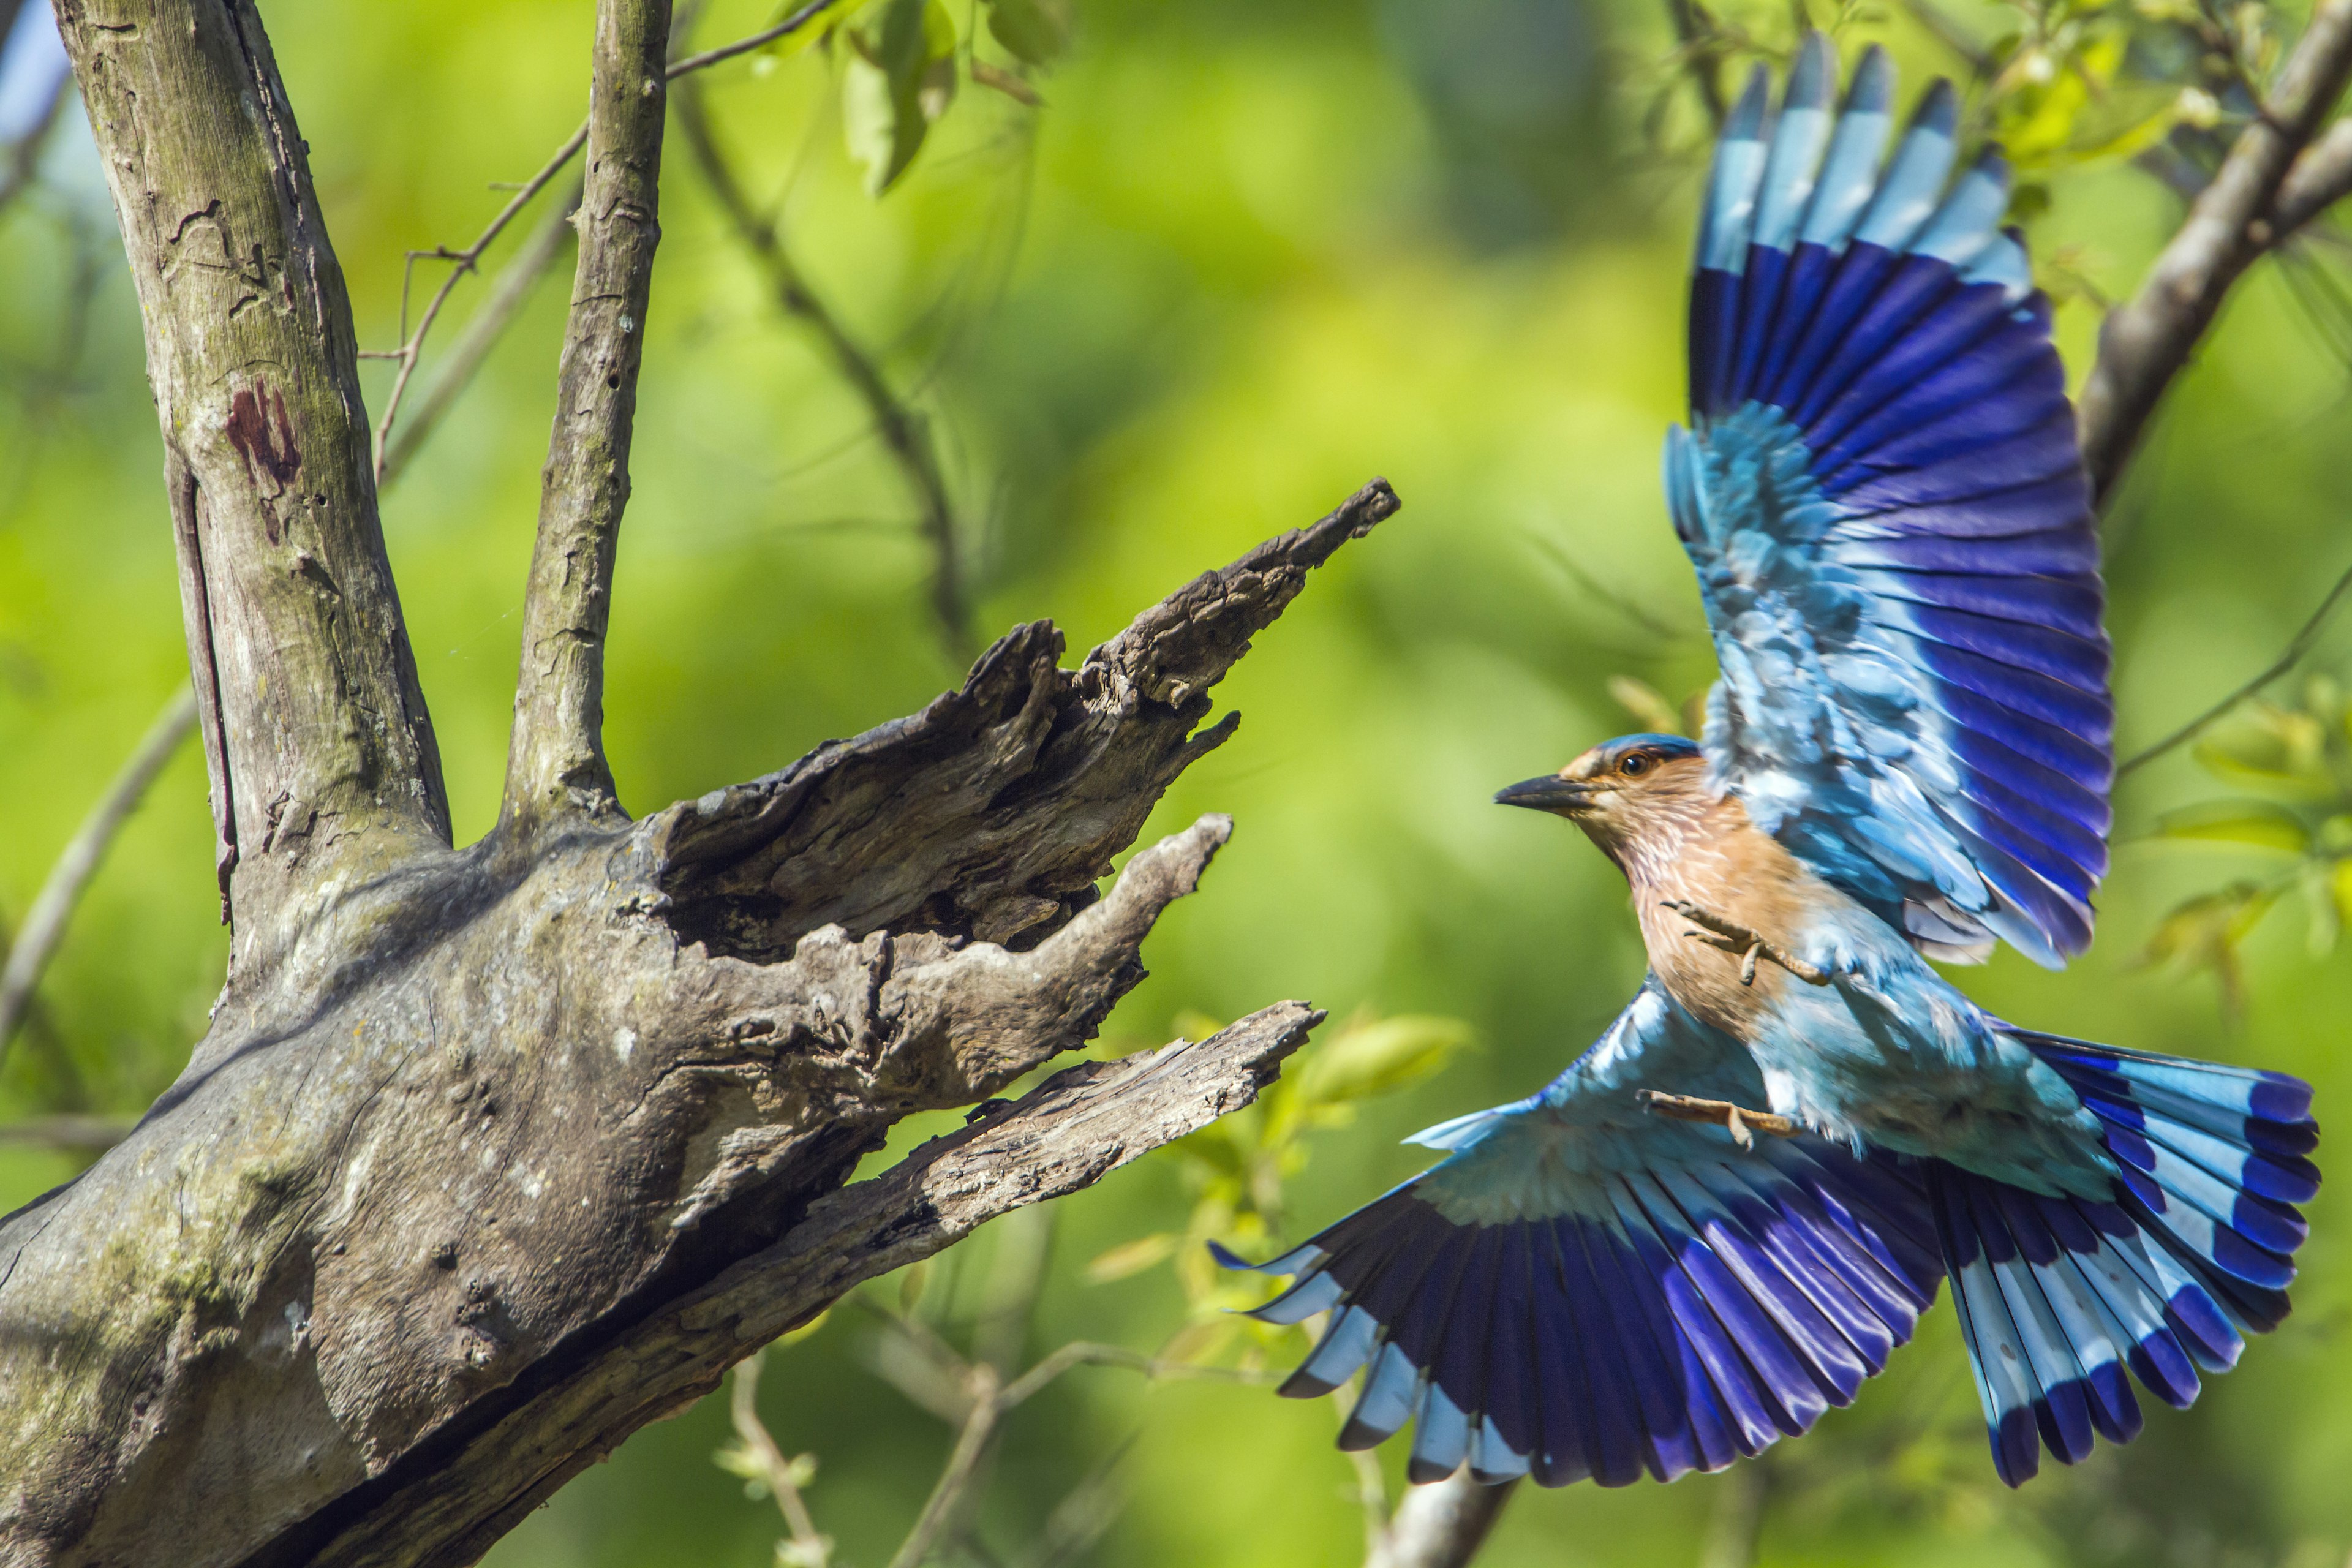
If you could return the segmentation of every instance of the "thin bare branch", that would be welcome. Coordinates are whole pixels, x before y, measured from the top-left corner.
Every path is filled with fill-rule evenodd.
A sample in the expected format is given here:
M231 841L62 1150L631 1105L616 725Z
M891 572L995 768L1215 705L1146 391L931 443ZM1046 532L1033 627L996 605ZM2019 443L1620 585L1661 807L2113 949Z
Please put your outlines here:
M1990 78L1996 62L1985 47L1934 0L1903 0L1904 9L1945 48L1961 59L1978 80Z
M2103 499L2111 489L2154 409L2217 313L2231 284L2275 240L2271 216L2293 166L2327 119L2352 73L2352 0L2320 0L2260 114L2242 131L2217 176L2194 203L2181 227L2161 253L2137 295L2106 318L2099 353L2079 402L2084 458L2095 494Z
M477 268L483 254L587 144L590 125L584 121L529 180L525 181L470 246L453 251L445 247L412 255L411 261L421 258L448 262L452 266L412 330L407 323L404 293L403 341L397 349L378 356L399 362L394 383L374 432L375 464L380 483L386 473L389 437L426 339L452 292L464 277ZM670 63L665 68L665 79L674 79L751 51L806 26L840 4L842 0L814 0L782 21L733 43Z
M572 220L581 198L581 181L572 179L562 200L550 210L499 276L488 299L467 323L439 374L418 403L408 423L391 437L402 392L414 371L425 337L448 292L496 237L495 229L478 240L467 260L454 268L411 337L398 352L402 365L376 433L378 485L389 486L435 430L440 419L466 388L572 235Z
M194 689L184 689L166 705L59 856L33 902L0 975L0 1066L4 1066L14 1037L46 966L61 942L70 915L118 834L138 806L156 777L195 728L197 707Z
M1517 1483L1511 1480L1489 1487L1472 1479L1466 1467L1444 1480L1408 1489L1377 1548L1367 1559L1366 1568L1465 1568L1482 1546Z
M2179 729L2120 763L2116 770L2118 778L2190 741L2241 703L2293 669L2306 656L2352 587L2352 568L2347 568L2289 642L2280 656L2268 667Z
M762 217L755 209L729 156L719 145L698 89L690 82L680 89L677 103L680 125L692 155L740 240L767 273L780 309L814 332L841 375L859 397L913 497L934 559L930 602L949 654L959 662L968 662L975 651L961 565L961 532L928 420L891 386L876 356L860 344L806 279L783 244L779 219Z
M1716 1485L1718 1493L1700 1556L1700 1568L1751 1568L1757 1558L1771 1477L1770 1458L1777 1448L1734 1466Z
M2271 222L2276 244L2296 233L2339 200L2352 195L2352 118L2337 121L2310 144L2294 163L2280 188Z
M793 1461L784 1456L757 1413L757 1391L765 1354L764 1348L738 1363L732 1372L730 1407L731 1423L740 1441L761 1467L762 1482L775 1500L789 1531L799 1563L810 1568L822 1568L830 1562L834 1541L819 1532L808 1510Z
M501 819L503 825L573 815L616 816L620 809L603 749L604 647L619 528L630 492L629 459L653 268L659 238L658 181L666 114L665 67L671 11L669 0L599 0L578 260L559 374L558 397L524 611L521 661Z
M675 61L667 67L667 79L675 79L760 48L806 27L839 4L841 0L812 0L772 26L730 43Z

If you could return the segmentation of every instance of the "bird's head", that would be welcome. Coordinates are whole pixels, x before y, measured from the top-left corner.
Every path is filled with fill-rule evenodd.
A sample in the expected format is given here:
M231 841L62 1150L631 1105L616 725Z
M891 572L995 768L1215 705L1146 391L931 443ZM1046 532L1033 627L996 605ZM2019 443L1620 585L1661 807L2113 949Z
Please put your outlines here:
M1496 803L1550 812L1574 821L1596 844L1618 858L1625 847L1685 826L1711 798L1705 779L1705 764L1696 744L1685 737L1644 732L1616 738L1591 748L1557 772L1512 784L1496 794Z

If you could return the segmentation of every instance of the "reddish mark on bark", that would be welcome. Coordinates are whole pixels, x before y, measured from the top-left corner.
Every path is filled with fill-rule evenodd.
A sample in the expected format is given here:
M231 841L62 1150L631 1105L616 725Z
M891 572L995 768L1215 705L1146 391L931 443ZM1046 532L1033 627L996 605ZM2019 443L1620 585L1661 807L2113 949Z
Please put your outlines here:
M256 482L257 468L273 482L276 494L283 494L299 469L300 459L281 392L257 381L254 386L235 393L226 427L228 437L240 457L248 482ZM265 529L273 546L281 541L275 517L265 510Z

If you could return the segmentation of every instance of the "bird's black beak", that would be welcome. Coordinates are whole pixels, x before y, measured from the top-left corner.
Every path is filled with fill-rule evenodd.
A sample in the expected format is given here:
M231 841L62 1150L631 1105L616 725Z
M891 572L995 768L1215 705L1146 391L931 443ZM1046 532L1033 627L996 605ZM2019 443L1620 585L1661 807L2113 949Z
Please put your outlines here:
M1594 792L1589 784L1551 774L1521 781L1498 791L1494 797L1496 803L1556 813L1573 812L1587 804Z

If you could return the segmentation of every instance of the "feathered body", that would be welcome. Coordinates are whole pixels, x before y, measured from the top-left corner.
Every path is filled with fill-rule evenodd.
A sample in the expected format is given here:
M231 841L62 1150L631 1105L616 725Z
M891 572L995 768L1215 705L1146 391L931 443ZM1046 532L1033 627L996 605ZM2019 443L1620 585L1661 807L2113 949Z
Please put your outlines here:
M2051 966L2086 946L2106 853L2112 722L2095 528L2047 315L2017 238L2001 231L2007 172L1990 150L1956 178L1955 99L1937 83L1886 162L1894 78L1874 49L1834 110L1835 58L1818 36L1801 47L1776 121L1759 72L1727 123L1709 184L1691 298L1692 429L1669 434L1664 476L1675 530L1694 563L1722 668L1702 739L1628 735L1496 797L1571 818L1625 873L1652 964L1643 989L1602 1039L1537 1096L1428 1130L1438 1165L1262 1269L1297 1277L1260 1315L1280 1322L1330 1313L1322 1340L1284 1392L1319 1394L1361 1371L1366 1381L1342 1444L1367 1447L1414 1422L1411 1473L1614 1483L1721 1468L1853 1399L1950 1277L1999 1474L2011 1484L2139 1430L2131 1380L2176 1406L2282 1317L2316 1174L2308 1087L2281 1075L2124 1050L2021 1030L1983 1013L1927 962L1980 960L1999 940Z

